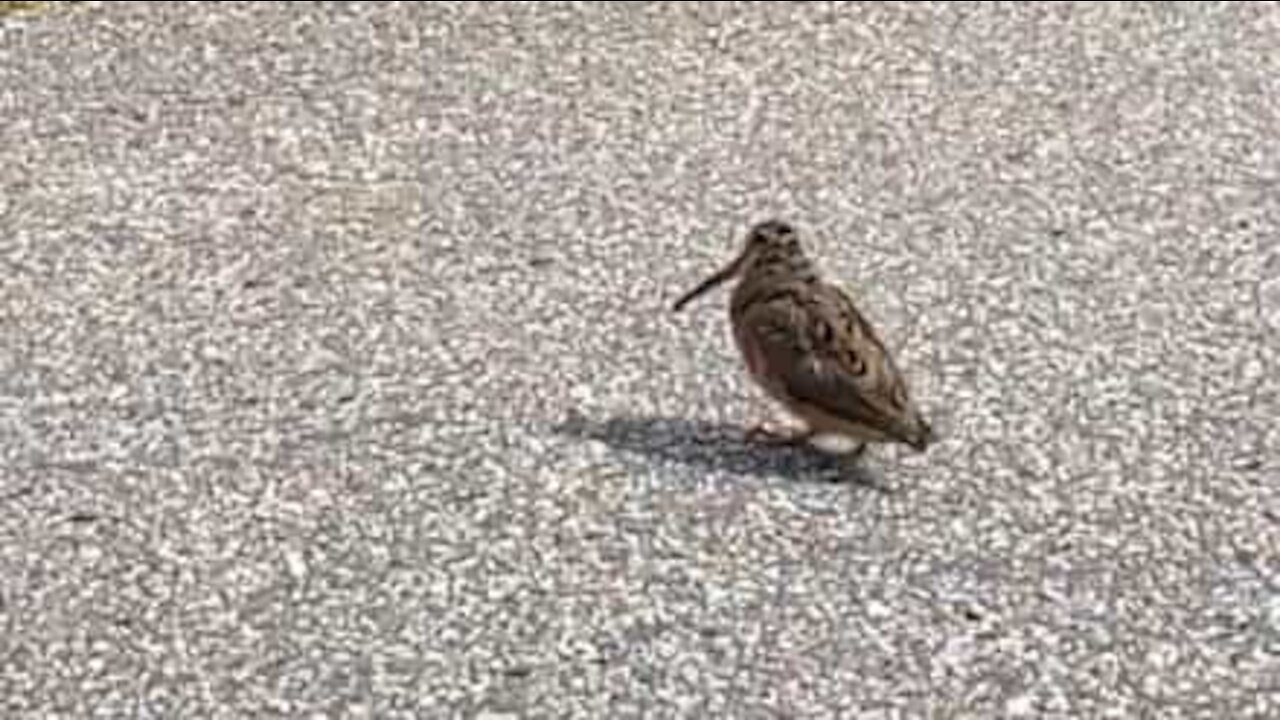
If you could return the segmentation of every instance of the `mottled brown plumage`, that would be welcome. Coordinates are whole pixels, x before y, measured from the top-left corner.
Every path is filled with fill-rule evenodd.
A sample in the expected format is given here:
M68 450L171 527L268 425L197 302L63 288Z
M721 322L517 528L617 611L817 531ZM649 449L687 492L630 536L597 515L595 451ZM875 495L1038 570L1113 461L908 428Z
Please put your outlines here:
M923 452L933 440L932 430L912 401L905 380L878 335L844 292L822 279L802 247L794 227L773 218L752 227L739 257L676 301L674 311L734 276L740 278L730 297L730 319L737 346L753 379L772 397L805 423L804 429L784 435L761 424L752 430L790 443L830 434L855 441L859 454L867 442L899 442Z

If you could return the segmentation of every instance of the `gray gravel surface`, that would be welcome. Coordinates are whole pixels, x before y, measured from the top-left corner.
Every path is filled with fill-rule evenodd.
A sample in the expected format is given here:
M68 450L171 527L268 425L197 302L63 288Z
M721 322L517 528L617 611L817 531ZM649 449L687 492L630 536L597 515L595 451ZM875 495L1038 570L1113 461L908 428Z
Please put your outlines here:
M1280 6L1269 3L1107 4L111 3L0 18L0 715L11 718L84 717L1124 717L1280 717ZM775 214L798 224L826 271L852 288L899 356L943 438L928 454L881 446L858 469L885 489L856 482L823 454L746 444L740 429L771 410L745 379L728 334L723 291L674 316L669 302L728 257L748 224Z

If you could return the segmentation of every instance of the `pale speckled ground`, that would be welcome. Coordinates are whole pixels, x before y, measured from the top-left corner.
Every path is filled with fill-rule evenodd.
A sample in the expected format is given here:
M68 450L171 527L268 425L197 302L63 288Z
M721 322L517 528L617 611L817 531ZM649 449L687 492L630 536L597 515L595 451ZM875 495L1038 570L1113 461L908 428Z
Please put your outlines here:
M89 3L2 21L0 58L0 711L5 717L355 715L716 716L1262 718L1280 716L1280 343L1280 9L1271 4L734 4ZM852 286L899 353L946 438L925 456L882 447L864 465L892 494L837 480L829 461L744 445L737 428L766 409L744 380L726 332L722 293L674 317L668 302L727 256L746 224L777 212L801 226L826 269Z

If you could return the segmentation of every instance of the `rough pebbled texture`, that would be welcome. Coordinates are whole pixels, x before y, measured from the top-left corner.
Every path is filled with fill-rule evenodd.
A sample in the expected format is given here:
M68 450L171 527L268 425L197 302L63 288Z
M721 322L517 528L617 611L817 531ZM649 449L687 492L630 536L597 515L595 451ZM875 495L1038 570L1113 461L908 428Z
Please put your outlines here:
M85 3L0 19L0 716L495 716L1199 717L1280 716L1280 81L1280 9L1265 3L1128 4ZM848 483L823 456L746 446L739 428L769 411L745 380L729 338L722 293L675 317L668 303L730 254L748 223L778 213L814 237L814 253L882 326L944 439L924 457L889 449L868 453L861 468L894 491Z

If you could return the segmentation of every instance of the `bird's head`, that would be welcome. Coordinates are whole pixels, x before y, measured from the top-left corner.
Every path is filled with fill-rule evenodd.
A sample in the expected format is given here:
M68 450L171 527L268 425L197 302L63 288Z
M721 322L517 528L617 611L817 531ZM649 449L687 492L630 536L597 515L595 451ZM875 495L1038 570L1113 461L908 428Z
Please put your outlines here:
M677 300L673 307L673 311L679 311L690 302L726 281L750 272L756 267L779 262L789 265L804 261L804 257L798 234L792 225L779 219L769 219L758 223L750 228L738 254L734 259Z

